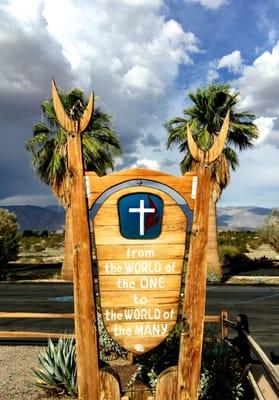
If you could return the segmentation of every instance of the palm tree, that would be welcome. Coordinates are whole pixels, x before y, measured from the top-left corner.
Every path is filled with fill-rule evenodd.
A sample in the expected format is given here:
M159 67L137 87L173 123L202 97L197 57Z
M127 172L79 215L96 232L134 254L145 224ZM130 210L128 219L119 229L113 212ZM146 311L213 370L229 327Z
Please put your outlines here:
M72 280L72 267L73 263L71 247L72 237L71 204L71 198L70 182L71 172L68 167L67 148L67 133L58 123L54 109L52 100L46 100L41 104L43 121L33 126L33 137L28 140L26 144L26 148L31 154L33 167L40 180L49 185L61 204L66 208L64 259L61 275L63 279ZM107 170L113 169L115 159L121 155L121 147L116 134L111 125L111 117L98 109L96 109L82 137L82 145L84 165L85 169L96 172L100 176L106 174ZM72 119L79 119L83 112L87 103L87 99L80 89L74 89L67 93L59 92L60 97L64 107Z
M207 256L208 271L220 277L222 273L221 265L218 252L217 237L216 214L216 202L220 197L223 190L228 184L230 179L230 169L235 170L239 162L235 149L243 150L252 147L254 139L258 138L259 133L257 127L254 123L255 115L250 112L241 112L236 109L239 93L233 93L229 85L221 83L212 83L207 86L197 89L196 92L189 92L189 98L195 104L183 110L183 117L175 117L169 120L166 124L166 128L168 133L167 145L168 149L178 144L180 151L185 154L180 164L182 173L195 169L196 163L189 152L186 131L187 123L190 126L196 141L202 150L206 151L211 147L219 132L227 112L230 111L230 124L226 143L223 151L216 161L210 165L211 172L212 186L210 205Z

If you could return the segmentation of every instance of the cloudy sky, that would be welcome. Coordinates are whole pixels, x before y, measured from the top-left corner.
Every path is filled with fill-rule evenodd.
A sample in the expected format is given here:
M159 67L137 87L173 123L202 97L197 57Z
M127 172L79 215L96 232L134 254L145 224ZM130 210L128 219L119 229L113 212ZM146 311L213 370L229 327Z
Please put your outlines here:
M253 150L244 151L240 156L240 166L232 176L230 185L224 192L219 204L225 206L251 205L269 207L279 207L279 101L279 0L58 0L0 0L0 130L1 134L0 157L0 205L17 204L47 205L56 203L49 189L35 177L25 147L26 140L31 137L33 124L41 120L40 103L50 97L51 77L55 77L58 86L66 91L78 86L88 93L93 89L98 97L98 105L113 116L113 122L125 150L125 154L118 167L143 166L172 173L179 174L178 164L182 157L177 150L167 151L164 124L170 117L182 115L182 109L189 105L186 93L213 80L228 81L233 88L240 92L239 102L241 110L250 110L256 114L261 135Z

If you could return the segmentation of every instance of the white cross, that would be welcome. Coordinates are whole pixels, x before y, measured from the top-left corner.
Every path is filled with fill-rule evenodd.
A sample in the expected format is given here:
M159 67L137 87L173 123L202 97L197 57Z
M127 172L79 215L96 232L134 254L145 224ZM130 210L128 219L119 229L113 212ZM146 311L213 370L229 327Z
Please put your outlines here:
M129 208L129 212L132 213L139 213L140 217L140 236L143 236L144 234L144 219L145 213L153 213L156 211L155 208L144 208L144 200L140 200L140 207L138 208Z

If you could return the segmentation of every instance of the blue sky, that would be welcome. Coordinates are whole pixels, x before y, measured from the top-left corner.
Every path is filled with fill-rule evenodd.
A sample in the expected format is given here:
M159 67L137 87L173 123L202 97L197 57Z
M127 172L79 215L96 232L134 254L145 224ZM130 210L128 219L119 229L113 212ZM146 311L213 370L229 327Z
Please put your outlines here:
M279 4L276 0L150 0L26 0L0 0L0 48L1 52L0 73L0 124L1 134L0 163L0 204L25 204L46 205L56 203L49 189L34 176L24 144L31 135L33 124L41 120L40 103L50 96L50 82L53 75L59 87L66 90L79 86L87 93L93 89L98 97L97 105L112 115L114 126L117 130L125 151L123 158L118 164L117 169L138 166L158 169L179 175L179 162L182 156L177 149L167 151L164 124L170 117L182 115L182 111L189 103L186 93L215 79L230 83L233 89L239 91L239 109L255 112L260 133L260 137L253 149L240 153L240 166L231 176L231 182L218 203L222 206L238 206L251 205L267 207L279 207L279 120L279 34L278 30Z

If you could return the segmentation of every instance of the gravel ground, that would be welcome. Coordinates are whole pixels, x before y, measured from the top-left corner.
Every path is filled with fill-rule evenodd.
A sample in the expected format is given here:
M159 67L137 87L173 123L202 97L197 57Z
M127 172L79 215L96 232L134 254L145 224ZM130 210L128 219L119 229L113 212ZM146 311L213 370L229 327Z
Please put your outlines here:
M70 400L71 397L48 395L43 391L35 387L32 383L33 378L31 372L31 368L37 366L37 355L43 347L29 346L0 346L0 400L45 400L58 399L63 400L65 399Z
M37 388L32 384L33 378L31 371L31 368L38 366L37 357L38 353L43 349L39 346L0 346L0 400L59 400L71 400L73 397L65 396L61 396L47 395L44 391ZM122 390L126 390L127 384L137 369L137 365L114 365L113 367L119 375L121 382Z

